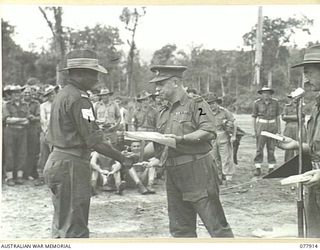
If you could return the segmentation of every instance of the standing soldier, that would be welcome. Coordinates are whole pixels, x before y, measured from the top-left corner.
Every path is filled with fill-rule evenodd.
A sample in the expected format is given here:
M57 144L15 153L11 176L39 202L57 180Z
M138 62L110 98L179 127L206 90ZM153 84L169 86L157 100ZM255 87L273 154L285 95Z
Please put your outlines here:
M306 238L320 238L320 171L319 173L320 165L320 149L319 145L320 139L320 132L319 113L320 115L319 103L316 103L313 111L307 123L307 142L309 143L303 145L304 150L309 153L311 157L312 167L314 171L310 171L304 174L313 176L309 181L304 183L307 187L305 200L306 212ZM320 44L307 48L302 64L301 63L292 67L303 67L304 73L311 86L311 90L319 93L320 89ZM277 144L279 147L286 150L291 149L291 150L300 148L298 142L290 138L286 138L285 142Z
M298 118L297 113L296 104L293 99L292 101L291 99L290 103L286 104L281 115L282 119L286 124L285 123L285 128L283 132L283 135L291 138L295 140L298 140L298 131L299 133L298 124ZM295 156L297 154L298 154L297 150L286 150L285 152L285 156L284 160L285 162L289 160ZM303 126L304 139L305 139L306 131L305 126ZM304 116L303 118L303 125L304 123Z
M169 225L170 233L175 237L197 237L196 229L197 215L199 215L207 229L211 237L233 237L232 231L226 219L219 197L219 181L214 162L210 152L212 148L211 143L215 136L215 119L209 106L201 97L195 98L189 97L183 87L181 77L186 68L185 66L154 66L150 69L157 74L150 82L155 83L160 97L168 101L168 105L160 112L157 124L158 131L176 140L176 148L164 147L155 143L155 152L159 153L160 165L164 165L166 169L166 185L168 205ZM153 156L154 150L152 144L147 144L145 151L145 157Z
M51 86L46 87L43 96L43 98L47 98L48 99L44 103L40 104L40 122L41 126L40 143L40 154L38 166L40 171L43 171L46 162L50 153L51 147L48 143L46 137L47 137L48 127L50 119L51 109L52 103L54 99L59 88L59 86L55 86L49 85ZM42 177L38 179L33 183L37 186L45 184L44 183L44 181Z
M53 146L53 150L50 154L45 166L44 173L45 180L51 191L54 210L52 229L52 236L55 238L85 238L89 237L88 221L91 191L90 181L91 177L90 163L89 162L91 150L112 158L128 166L132 165L132 160L125 156L115 149L105 140L103 132L98 127L92 104L86 91L94 87L98 80L98 72L107 73L106 69L98 64L97 54L89 50L74 50L67 54L67 66L64 70L68 70L68 78L64 88L59 92L53 101L50 120L48 128L48 142Z
M6 158L5 162L6 178L6 182L9 186L13 186L16 184L20 185L24 183L23 178L23 174L26 166L27 154L27 126L29 123L28 115L29 117L29 111L28 104L22 100L21 92L24 88L17 86L12 86L10 90L11 96L11 100L6 103L6 107L3 119L6 125L5 130L7 138L7 144L5 150L5 154Z
M105 132L108 138L110 139L111 143L116 144L117 142L117 136L116 132L120 126L121 118L120 110L117 104L111 101L110 96L114 93L109 91L109 89L105 88L107 89L101 89L100 93L97 95L102 99L95 106L95 110L97 117L97 123Z
M2 172L2 181L4 181L6 177L5 166L6 155L5 154L5 147L6 149L8 144L7 141L7 129L5 129L6 124L5 121L5 120L8 115L6 107L6 103L10 100L10 90L11 86L10 85L6 85L3 89L2 94L2 134L3 141L2 139L2 166L1 164Z
M110 100L110 96L114 93L109 91L109 89L101 89L100 94L96 94L102 99L95 105L96 111L95 109L97 116L97 122L104 126L106 128L111 132L116 131L119 125L121 120L121 116L120 112L119 107L117 104Z
M276 161L274 153L275 149L275 140L261 135L261 131L265 131L273 133L281 133L280 124L280 110L279 103L277 99L271 97L275 90L265 86L257 92L261 95L261 98L257 99L254 103L252 116L253 120L254 130L256 138L256 148L257 146L256 155L254 160L256 171L254 174L256 176L261 176L261 166L263 162L263 155L264 147L266 144L267 150L267 156L269 172L273 170Z
M214 115L216 124L216 131L217 137L213 145L213 151L212 149L213 157L216 161L221 184L223 180L230 181L232 180L232 175L234 174L235 170L233 162L233 151L232 142L235 141L236 131L236 127L234 124L235 120L233 114L226 109L218 105L219 99L214 93L209 93L206 98L209 105Z
M30 86L27 86L23 93L24 101L28 104L29 110L28 115L29 123L27 127L27 160L26 167L24 173L24 178L28 178L29 176L35 179L39 177L37 170L37 166L39 158L40 148L40 103L36 100L32 98L32 91Z
M135 112L134 117L136 131L148 131L152 132L156 130L157 114L156 110L153 108L150 102L150 99L152 95L147 92L142 92L137 98L139 105Z

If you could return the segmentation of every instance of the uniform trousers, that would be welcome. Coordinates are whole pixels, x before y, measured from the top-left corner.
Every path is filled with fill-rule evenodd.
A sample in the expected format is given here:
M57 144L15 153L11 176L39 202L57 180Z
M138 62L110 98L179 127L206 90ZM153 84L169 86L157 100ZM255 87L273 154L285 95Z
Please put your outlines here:
M275 164L276 162L274 151L275 151L275 140L261 135L262 130L263 131L267 131L271 133L276 133L278 132L277 127L275 122L271 123L261 123L257 122L256 126L257 130L256 144L256 155L254 159L254 163L263 163L264 152L263 151L266 144L267 152L267 160L269 164Z
M24 171L26 163L27 157L27 129L25 128L19 128L7 127L5 128L6 132L6 139L5 158L6 156L5 163L5 168L6 172L10 172L13 171L13 174L15 178L16 176L17 171Z
M284 130L283 135L291 138L295 140L298 140L299 129L298 126L298 122L287 122ZM285 153L285 162L289 160L298 154L298 150L286 150ZM306 141L306 134L307 134L305 126L303 128L303 137L305 143Z
M232 176L235 172L235 168L233 162L233 146L231 142L230 137L226 132L218 134L217 133L217 137L213 145L212 154L213 158L215 159L218 170L219 178L223 175L228 175Z
M317 185L307 188L306 189L305 205L306 207L306 220L307 228L306 232L307 238L320 238L320 184L317 184Z
M44 167L49 156L51 149L50 151L51 146L48 143L45 137L46 136L44 132L41 132L40 137L40 154L39 161L38 165L39 169L43 171Z
M32 176L34 178L38 178L39 176L37 171L37 167L39 159L40 147L40 124L34 123L36 124L30 124L27 129L27 162L26 167L24 173L24 177Z
M49 156L45 166L44 173L45 181L50 189L52 194L52 200L54 208L54 213L52 227L52 238L89 238L88 220L91 192L91 187L90 182L91 176L91 172L89 164L89 159L86 159L66 153L54 151Z
M166 185L168 206L169 224L169 228L170 232L173 237L197 237L196 229L197 215L198 214L203 222L211 237L233 237L233 233L226 219L219 197L219 182L214 162L210 153L208 156L179 166L166 166Z

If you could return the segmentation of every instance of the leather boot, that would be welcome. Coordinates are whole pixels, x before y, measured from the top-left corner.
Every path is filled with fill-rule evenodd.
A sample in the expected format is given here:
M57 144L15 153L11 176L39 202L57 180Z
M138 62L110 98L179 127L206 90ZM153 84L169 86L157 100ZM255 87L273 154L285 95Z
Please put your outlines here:
M11 178L7 179L5 181L8 186L15 186L15 181Z

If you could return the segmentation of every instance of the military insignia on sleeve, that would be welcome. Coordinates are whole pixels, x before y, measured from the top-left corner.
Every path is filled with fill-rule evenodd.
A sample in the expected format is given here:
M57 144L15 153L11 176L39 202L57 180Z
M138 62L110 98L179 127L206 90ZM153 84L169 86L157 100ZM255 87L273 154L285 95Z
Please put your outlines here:
M95 118L93 112L91 108L87 109L81 109L82 115L82 117L90 122L93 121L95 121Z

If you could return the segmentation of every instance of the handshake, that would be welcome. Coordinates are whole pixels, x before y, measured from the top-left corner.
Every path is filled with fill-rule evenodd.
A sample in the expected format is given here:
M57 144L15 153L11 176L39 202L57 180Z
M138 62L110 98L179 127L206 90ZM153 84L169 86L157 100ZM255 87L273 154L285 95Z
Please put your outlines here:
M123 151L120 153L124 156L123 157L122 165L127 168L131 168L135 162L138 162L139 158L139 154L133 153L134 152L129 152L126 150L124 151Z

